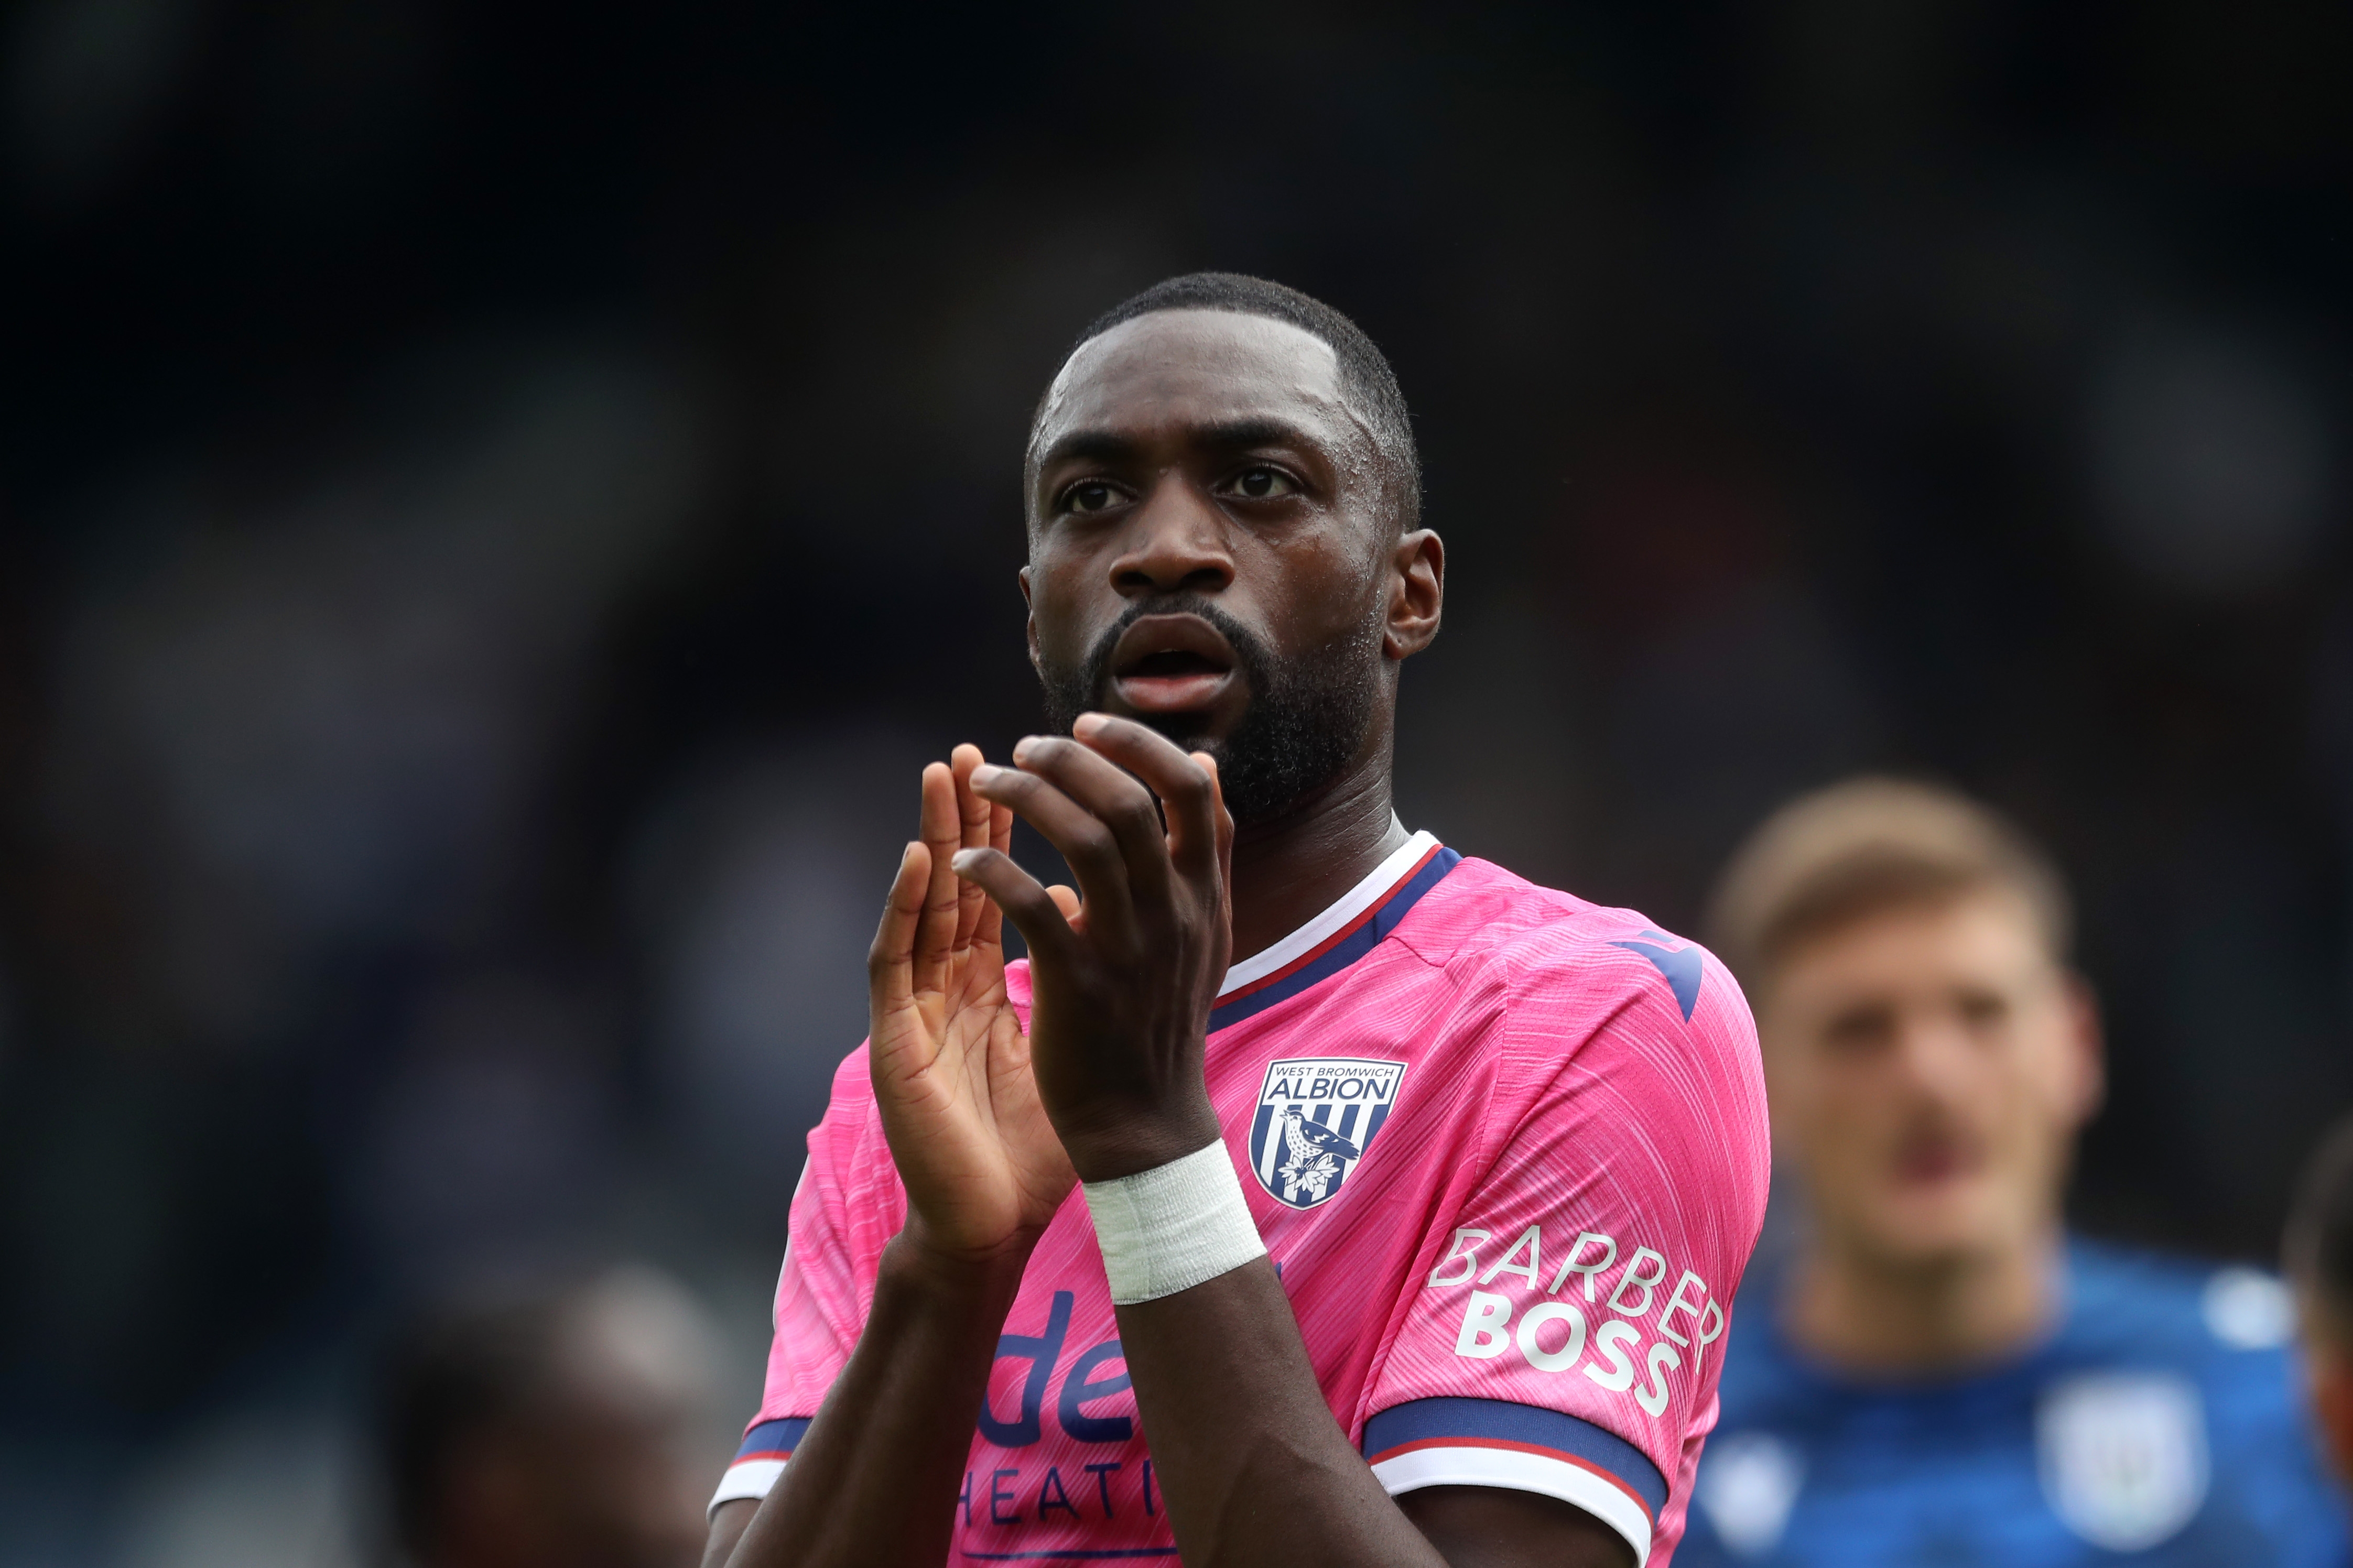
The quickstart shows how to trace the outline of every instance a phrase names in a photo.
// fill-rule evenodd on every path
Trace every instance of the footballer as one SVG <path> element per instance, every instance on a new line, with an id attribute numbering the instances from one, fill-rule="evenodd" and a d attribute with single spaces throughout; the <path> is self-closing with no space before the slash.
<path id="1" fill-rule="evenodd" d="M 2069 900 L 2054 868 L 2010 826 L 1965 796 L 1914 782 L 1861 778 L 1793 802 L 1761 826 L 1727 868 L 1712 919 L 1712 937 L 1747 984 L 1760 1024 L 1778 1155 L 1806 1207 L 1792 1253 L 1757 1269 L 1729 1346 L 1720 1423 L 1698 1477 L 1686 1564 L 1781 1564 L 1827 1568 L 1899 1563 L 2077 1568 L 2120 1561 L 2184 1567 L 2337 1568 L 2347 1552 L 2342 1512 L 2315 1463 L 2286 1349 L 2293 1314 L 2279 1280 L 2253 1269 L 2208 1268 L 2070 1237 L 2061 1204 L 2075 1139 L 2103 1093 L 2101 1030 L 2089 986 L 2069 963 Z"/>
<path id="2" fill-rule="evenodd" d="M 1445 552 L 1419 519 L 1419 464 L 1403 400 L 1384 356 L 1340 313 L 1285 287 L 1229 274 L 1166 280 L 1090 326 L 1038 405 L 1025 466 L 1029 648 L 1053 723 L 994 766 L 968 745 L 923 773 L 920 841 L 908 845 L 871 955 L 871 1040 L 842 1064 L 792 1207 L 764 1401 L 713 1501 L 707 1563 L 744 1567 L 1108 1562 L 1251 1565 L 1664 1564 L 1672 1554 L 1715 1398 L 1734 1294 L 1762 1221 L 1769 1162 L 1761 1063 L 1742 994 L 1712 956 L 1634 915 L 1539 888 L 1405 827 L 1391 809 L 1391 757 L 1399 668 L 1439 630 Z M 1041 887 L 1006 854 L 1017 815 L 1062 852 L 1077 888 Z M 1003 962 L 999 921 L 1011 920 L 1030 957 Z"/>

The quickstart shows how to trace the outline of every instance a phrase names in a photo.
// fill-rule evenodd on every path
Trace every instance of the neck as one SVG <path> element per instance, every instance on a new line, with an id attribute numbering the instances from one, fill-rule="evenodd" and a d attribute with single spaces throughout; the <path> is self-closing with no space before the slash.
<path id="1" fill-rule="evenodd" d="M 2038 1232 L 2029 1243 L 1997 1253 L 1926 1263 L 1895 1262 L 1858 1248 L 1810 1243 L 1799 1254 L 1785 1302 L 1784 1329 L 1799 1347 L 1820 1361 L 1853 1373 L 1891 1376 L 1932 1374 L 1996 1362 L 2027 1348 L 2044 1333 L 2060 1310 L 2062 1247 L 2055 1225 Z"/>
<path id="2" fill-rule="evenodd" d="M 1381 725 L 1377 744 L 1358 758 L 1335 784 L 1277 820 L 1237 833 L 1232 859 L 1232 960 L 1238 962 L 1263 951 L 1335 902 L 1410 837 L 1393 812 L 1388 726 Z"/>

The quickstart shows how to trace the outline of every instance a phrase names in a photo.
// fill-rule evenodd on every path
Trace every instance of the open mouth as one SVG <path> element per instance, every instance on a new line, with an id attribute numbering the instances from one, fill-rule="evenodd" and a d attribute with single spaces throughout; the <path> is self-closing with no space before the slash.
<path id="1" fill-rule="evenodd" d="M 1142 616 L 1125 630 L 1113 652 L 1113 684 L 1119 697 L 1133 710 L 1145 712 L 1175 712 L 1201 708 L 1215 700 L 1234 679 L 1237 661 L 1229 643 L 1209 622 L 1190 615 Z"/>
<path id="2" fill-rule="evenodd" d="M 1971 1140 L 1932 1138 L 1913 1141 L 1898 1152 L 1894 1173 L 1899 1184 L 1909 1187 L 1933 1186 L 1974 1174 L 1982 1162 L 1982 1152 Z"/>

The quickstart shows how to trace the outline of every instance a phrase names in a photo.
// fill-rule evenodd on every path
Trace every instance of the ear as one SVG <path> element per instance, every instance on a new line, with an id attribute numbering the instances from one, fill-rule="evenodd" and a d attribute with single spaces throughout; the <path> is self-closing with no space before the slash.
<path id="1" fill-rule="evenodd" d="M 1404 533 L 1392 549 L 1389 600 L 1384 640 L 1385 656 L 1399 661 L 1424 649 L 1438 634 L 1442 612 L 1444 558 L 1443 542 L 1432 530 L 1419 529 Z"/>
<path id="2" fill-rule="evenodd" d="M 2077 1080 L 2075 1119 L 2077 1125 L 2089 1121 L 2104 1103 L 2105 1081 L 2104 1029 L 2096 994 L 2084 977 L 2070 969 L 2064 975 Z"/>
<path id="3" fill-rule="evenodd" d="M 1029 656 L 1034 670 L 1040 668 L 1039 638 L 1029 568 L 1026 565 L 1017 574 L 1021 593 L 1029 611 L 1025 624 L 1025 632 Z"/>

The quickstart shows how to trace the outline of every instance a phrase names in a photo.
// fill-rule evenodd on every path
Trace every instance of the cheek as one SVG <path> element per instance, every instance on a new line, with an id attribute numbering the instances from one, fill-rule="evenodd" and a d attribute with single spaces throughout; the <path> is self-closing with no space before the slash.
<path id="1" fill-rule="evenodd" d="M 1814 1165 L 1841 1165 L 1856 1160 L 1868 1142 L 1870 1095 L 1857 1074 L 1838 1072 L 1829 1063 L 1789 1063 L 1767 1076 L 1768 1106 L 1778 1143 L 1786 1151 Z"/>
<path id="2" fill-rule="evenodd" d="M 1294 652 L 1324 647 L 1360 635 L 1381 604 L 1379 576 L 1369 567 L 1360 541 L 1351 530 L 1322 526 L 1281 538 L 1261 538 L 1237 552 L 1236 593 L 1258 604 L 1279 646 Z"/>
<path id="3" fill-rule="evenodd" d="M 1032 556 L 1029 608 L 1040 658 L 1051 665 L 1068 667 L 1080 662 L 1092 642 L 1093 608 L 1084 589 L 1085 563 L 1071 560 L 1066 552 Z"/>
<path id="4" fill-rule="evenodd" d="M 1768 1076 L 1768 1095 L 1778 1096 L 1810 1123 L 1833 1123 L 1872 1102 L 1879 1089 L 1870 1064 L 1819 1050 L 1788 1062 L 1779 1073 Z"/>
<path id="5" fill-rule="evenodd" d="M 2084 1098 L 2084 1063 L 2063 1030 L 2054 1027 L 2040 1030 L 2014 1043 L 2018 1059 L 2010 1067 L 2005 1100 L 2020 1121 L 2036 1131 L 2070 1129 L 2080 1114 Z"/>
<path id="6" fill-rule="evenodd" d="M 1894 1065 L 1883 1061 L 1857 1061 L 1827 1075 L 1825 1090 L 1817 1097 L 1812 1131 L 1829 1159 L 1841 1169 L 1861 1175 L 1877 1175 L 1919 1121 L 1925 1108 L 1919 1090 Z"/>

